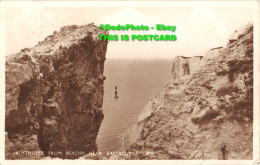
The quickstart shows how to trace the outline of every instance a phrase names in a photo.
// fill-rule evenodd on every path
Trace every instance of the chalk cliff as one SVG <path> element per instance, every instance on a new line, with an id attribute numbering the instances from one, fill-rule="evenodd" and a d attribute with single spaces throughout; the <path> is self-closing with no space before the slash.
<path id="1" fill-rule="evenodd" d="M 171 78 L 175 79 L 188 75 L 193 75 L 197 70 L 198 72 L 198 68 L 201 67 L 206 64 L 206 62 L 217 56 L 219 53 L 219 51 L 224 47 L 217 47 L 211 49 L 203 56 L 194 56 L 192 57 L 178 56 L 174 59 L 172 67 Z"/>
<path id="2" fill-rule="evenodd" d="M 202 56 L 187 57 L 181 56 L 177 56 L 174 61 L 173 63 L 172 70 L 171 75 L 172 73 L 172 78 L 175 79 L 184 76 L 188 75 L 192 75 L 197 69 L 199 67 Z"/>
<path id="3" fill-rule="evenodd" d="M 81 156 L 76 154 L 66 154 L 65 151 L 78 152 L 83 151 L 88 152 L 97 150 L 96 139 L 103 116 L 102 108 L 104 90 L 103 89 L 103 82 L 106 78 L 103 74 L 105 57 L 107 48 L 107 41 L 100 41 L 98 35 L 103 34 L 107 35 L 108 32 L 99 30 L 98 27 L 92 24 L 81 26 L 74 25 L 62 27 L 59 32 L 55 32 L 49 36 L 32 48 L 26 48 L 15 54 L 6 57 L 6 109 L 5 113 L 6 119 L 6 159 L 40 159 L 43 155 L 38 155 L 15 153 L 17 151 L 44 151 L 45 156 L 73 159 Z M 55 155 L 50 151 L 59 151 L 63 154 Z"/>
<path id="4" fill-rule="evenodd" d="M 132 151 L 139 151 L 139 154 L 128 157 L 131 159 L 230 159 L 252 159 L 253 154 L 253 129 L 252 125 L 253 121 L 253 27 L 251 24 L 244 27 L 242 32 L 236 37 L 231 38 L 227 46 L 223 48 L 216 48 L 209 51 L 203 58 L 199 57 L 176 57 L 173 63 L 172 76 L 169 83 L 149 102 L 139 117 L 139 122 L 135 126 L 126 136 L 125 147 Z M 141 151 L 148 151 L 146 153 Z"/>

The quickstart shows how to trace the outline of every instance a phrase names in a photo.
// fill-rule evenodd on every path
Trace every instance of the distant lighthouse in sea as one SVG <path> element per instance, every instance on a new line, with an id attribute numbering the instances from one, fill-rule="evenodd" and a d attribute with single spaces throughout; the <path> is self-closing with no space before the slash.
<path id="1" fill-rule="evenodd" d="M 115 86 L 115 98 L 119 98 L 117 94 L 117 86 Z"/>

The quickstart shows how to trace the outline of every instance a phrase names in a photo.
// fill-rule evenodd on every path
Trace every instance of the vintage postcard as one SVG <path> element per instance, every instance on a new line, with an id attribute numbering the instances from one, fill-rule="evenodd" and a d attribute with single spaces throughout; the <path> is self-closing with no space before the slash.
<path id="1" fill-rule="evenodd" d="M 1 31 L 0 68 L 1 74 L 1 136 L 0 165 L 23 164 L 162 164 L 241 164 L 260 165 L 259 126 L 259 92 L 259 61 L 259 19 L 259 1 L 10 1 L 0 1 Z"/>

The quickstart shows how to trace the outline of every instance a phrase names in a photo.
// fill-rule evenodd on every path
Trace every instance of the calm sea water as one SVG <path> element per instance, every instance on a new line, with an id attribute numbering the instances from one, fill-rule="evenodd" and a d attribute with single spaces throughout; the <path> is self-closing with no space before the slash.
<path id="1" fill-rule="evenodd" d="M 167 83 L 169 81 L 172 64 L 172 60 L 107 60 L 105 63 L 105 67 L 104 74 L 106 78 L 104 85 L 104 100 L 103 105 L 104 119 L 101 126 L 97 139 L 98 150 L 103 152 L 108 151 L 119 151 L 123 144 L 123 137 L 127 130 L 131 128 L 137 121 L 139 114 L 141 113 L 145 106 Z M 118 94 L 119 98 L 117 99 L 114 98 L 115 92 L 115 85 L 118 89 Z"/>

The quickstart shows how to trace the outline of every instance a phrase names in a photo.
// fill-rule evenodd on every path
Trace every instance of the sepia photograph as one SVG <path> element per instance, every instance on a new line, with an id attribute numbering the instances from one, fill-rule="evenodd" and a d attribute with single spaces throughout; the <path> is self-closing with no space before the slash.
<path id="1" fill-rule="evenodd" d="M 2 84 L 1 113 L 1 151 L 0 164 L 16 164 L 23 160 L 35 160 L 23 163 L 46 164 L 43 160 L 53 163 L 63 164 L 67 161 L 76 164 L 142 164 L 146 163 L 175 164 L 260 164 L 259 123 L 259 1 L 183 1 L 31 1 L 1 1 L 0 5 L 1 11 L 1 80 Z"/>

